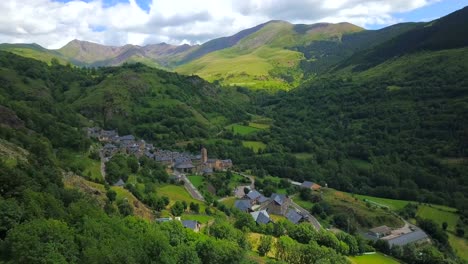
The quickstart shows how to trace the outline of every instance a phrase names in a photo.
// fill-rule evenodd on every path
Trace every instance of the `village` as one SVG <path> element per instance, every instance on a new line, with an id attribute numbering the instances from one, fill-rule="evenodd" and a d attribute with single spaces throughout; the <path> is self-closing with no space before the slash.
<path id="1" fill-rule="evenodd" d="M 85 128 L 88 136 L 104 144 L 100 151 L 102 167 L 105 167 L 105 163 L 111 159 L 113 155 L 120 153 L 140 157 L 145 156 L 156 161 L 165 166 L 166 170 L 171 174 L 171 178 L 182 183 L 187 191 L 194 199 L 204 202 L 204 197 L 196 187 L 187 179 L 187 174 L 192 174 L 206 176 L 211 175 L 216 172 L 225 172 L 233 169 L 234 163 L 229 159 L 223 159 L 209 158 L 208 151 L 205 147 L 200 147 L 200 152 L 196 154 L 160 149 L 142 140 L 138 140 L 132 135 L 119 136 L 118 132 L 114 130 L 104 130 L 97 127 Z M 323 229 L 320 222 L 307 210 L 294 202 L 292 198 L 285 194 L 273 193 L 267 197 L 255 188 L 254 176 L 238 173 L 250 180 L 251 185 L 238 185 L 232 190 L 232 194 L 236 199 L 233 207 L 242 212 L 249 213 L 257 224 L 262 225 L 275 222 L 272 215 L 283 217 L 294 224 L 309 223 L 317 230 Z M 400 228 L 391 228 L 387 226 L 381 226 L 372 228 L 362 235 L 371 241 L 382 240 L 387 241 L 390 247 L 395 245 L 402 246 L 412 243 L 419 243 L 430 242 L 428 235 L 422 230 L 402 219 L 406 225 Z M 179 217 L 165 217 L 156 219 L 157 223 L 177 220 L 181 222 L 183 226 L 196 232 L 200 231 L 201 223 L 195 220 L 183 220 Z M 289 180 L 291 184 L 300 189 L 308 189 L 314 192 L 320 192 L 323 187 L 316 183 L 307 181 L 301 183 Z M 126 184 L 121 178 L 112 185 L 122 187 Z"/>

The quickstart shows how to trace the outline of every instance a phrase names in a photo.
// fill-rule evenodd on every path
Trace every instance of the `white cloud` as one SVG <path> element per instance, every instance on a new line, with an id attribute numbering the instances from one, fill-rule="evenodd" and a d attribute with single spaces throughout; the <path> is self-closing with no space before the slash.
<path id="1" fill-rule="evenodd" d="M 128 43 L 139 45 L 159 42 L 178 43 L 200 43 L 213 38 L 233 34 L 243 29 L 274 19 L 281 19 L 296 23 L 335 22 L 349 22 L 365 27 L 371 25 L 386 25 L 398 22 L 393 16 L 395 13 L 411 11 L 439 0 L 273 0 L 197 0 L 152 0 L 149 11 L 142 10 L 134 0 L 104 8 L 103 0 L 94 0 L 86 2 L 75 0 L 65 3 L 48 0 L 1 0 L 0 5 L 0 42 L 19 42 L 30 43 L 34 42 L 49 48 L 59 48 L 72 39 L 81 39 L 108 45 L 123 45 Z"/>

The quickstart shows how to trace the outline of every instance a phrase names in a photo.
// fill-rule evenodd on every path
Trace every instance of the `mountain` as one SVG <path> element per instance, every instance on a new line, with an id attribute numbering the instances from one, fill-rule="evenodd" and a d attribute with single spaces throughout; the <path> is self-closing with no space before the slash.
<path id="1" fill-rule="evenodd" d="M 371 49 L 355 54 L 351 57 L 338 65 L 338 68 L 343 68 L 354 64 L 355 70 L 371 68 L 389 59 L 424 51 L 435 51 L 449 49 L 462 48 L 468 46 L 468 36 L 464 33 L 468 27 L 468 6 L 449 15 L 428 23 L 419 23 L 412 29 L 396 36 L 389 41 L 380 44 Z"/>
<path id="2" fill-rule="evenodd" d="M 348 23 L 333 24 L 323 23 L 311 25 L 296 25 L 283 21 L 271 21 L 228 38 L 224 38 L 212 41 L 200 46 L 197 50 L 210 50 L 210 52 L 201 57 L 176 67 L 176 71 L 186 74 L 196 74 L 210 81 L 217 80 L 223 84 L 245 86 L 254 88 L 289 89 L 298 85 L 304 73 L 299 66 L 304 57 L 303 54 L 292 49 L 293 47 L 306 45 L 319 40 L 330 40 L 339 41 L 344 34 L 362 31 L 363 29 Z M 210 49 L 215 44 L 222 44 L 214 52 Z"/>
<path id="3" fill-rule="evenodd" d="M 244 30 L 232 36 L 215 39 L 207 42 L 202 45 L 171 45 L 164 43 L 144 46 L 126 45 L 121 47 L 107 46 L 85 41 L 74 40 L 58 50 L 48 50 L 36 45 L 5 45 L 0 48 L 21 55 L 49 62 L 54 56 L 62 62 L 66 61 L 79 66 L 116 66 L 128 62 L 140 62 L 153 67 L 174 70 L 181 73 L 198 75 L 210 81 L 217 80 L 224 84 L 245 86 L 257 88 L 288 89 L 298 85 L 303 75 L 302 71 L 299 66 L 304 57 L 302 53 L 292 49 L 298 46 L 307 45 L 315 41 L 324 40 L 339 41 L 343 35 L 364 30 L 349 23 L 330 24 L 324 23 L 309 25 L 296 25 L 283 21 L 271 21 L 252 28 Z M 239 67 L 240 64 L 249 65 L 249 67 Z"/>
<path id="4" fill-rule="evenodd" d="M 466 160 L 468 151 L 468 36 L 460 32 L 468 30 L 468 7 L 429 23 L 403 24 L 404 31 L 388 40 L 355 52 L 352 56 L 323 72 L 319 77 L 308 80 L 289 93 L 282 93 L 280 98 L 274 96 L 262 103 L 277 130 L 267 138 L 295 153 L 310 153 L 309 163 L 298 166 L 293 161 L 290 170 L 302 168 L 302 173 L 313 172 L 315 178 L 322 178 L 329 186 L 355 193 L 366 193 L 396 199 L 405 199 L 438 203 L 449 201 L 463 211 L 467 211 L 468 197 L 455 195 L 455 193 L 468 193 Z M 375 31 L 368 36 L 382 33 Z M 342 45 L 351 42 L 345 39 Z"/>
<path id="5" fill-rule="evenodd" d="M 49 62 L 54 57 L 63 63 L 69 62 L 81 66 L 117 66 L 127 62 L 132 63 L 140 62 L 152 67 L 170 70 L 189 75 L 195 74 L 211 82 L 215 81 L 221 84 L 247 87 L 255 89 L 269 89 L 274 90 L 295 88 L 303 81 L 330 72 L 332 68 L 339 69 L 351 67 L 367 69 L 377 65 L 392 57 L 422 50 L 438 50 L 446 48 L 463 47 L 467 40 L 459 37 L 465 29 L 462 25 L 466 24 L 466 7 L 446 17 L 427 23 L 401 23 L 378 30 L 366 30 L 348 23 L 329 24 L 323 23 L 308 25 L 299 24 L 295 25 L 285 21 L 274 20 L 239 32 L 231 36 L 214 39 L 200 45 L 172 45 L 164 43 L 144 46 L 127 45 L 120 47 L 107 46 L 83 41 L 74 40 L 58 50 L 47 50 L 35 44 L 1 44 L 0 48 L 23 56 L 30 57 Z"/>

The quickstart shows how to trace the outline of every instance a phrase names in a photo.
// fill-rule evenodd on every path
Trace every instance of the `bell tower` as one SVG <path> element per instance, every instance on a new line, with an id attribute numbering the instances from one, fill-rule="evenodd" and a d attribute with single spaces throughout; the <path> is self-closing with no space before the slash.
<path id="1" fill-rule="evenodd" d="M 205 147 L 202 147 L 201 150 L 201 160 L 203 164 L 207 162 L 208 161 L 207 150 Z"/>

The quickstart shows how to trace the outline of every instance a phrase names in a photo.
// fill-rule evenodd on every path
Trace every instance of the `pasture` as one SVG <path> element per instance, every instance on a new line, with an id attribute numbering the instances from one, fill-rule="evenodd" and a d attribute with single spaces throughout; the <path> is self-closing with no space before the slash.
<path id="1" fill-rule="evenodd" d="M 362 255 L 361 256 L 349 257 L 351 263 L 356 264 L 396 264 L 401 263 L 395 259 L 385 255 L 378 253 L 374 254 Z"/>
<path id="2" fill-rule="evenodd" d="M 247 148 L 251 148 L 255 153 L 258 153 L 259 150 L 262 150 L 266 148 L 266 144 L 262 143 L 264 142 L 256 141 L 242 141 L 243 146 Z"/>

